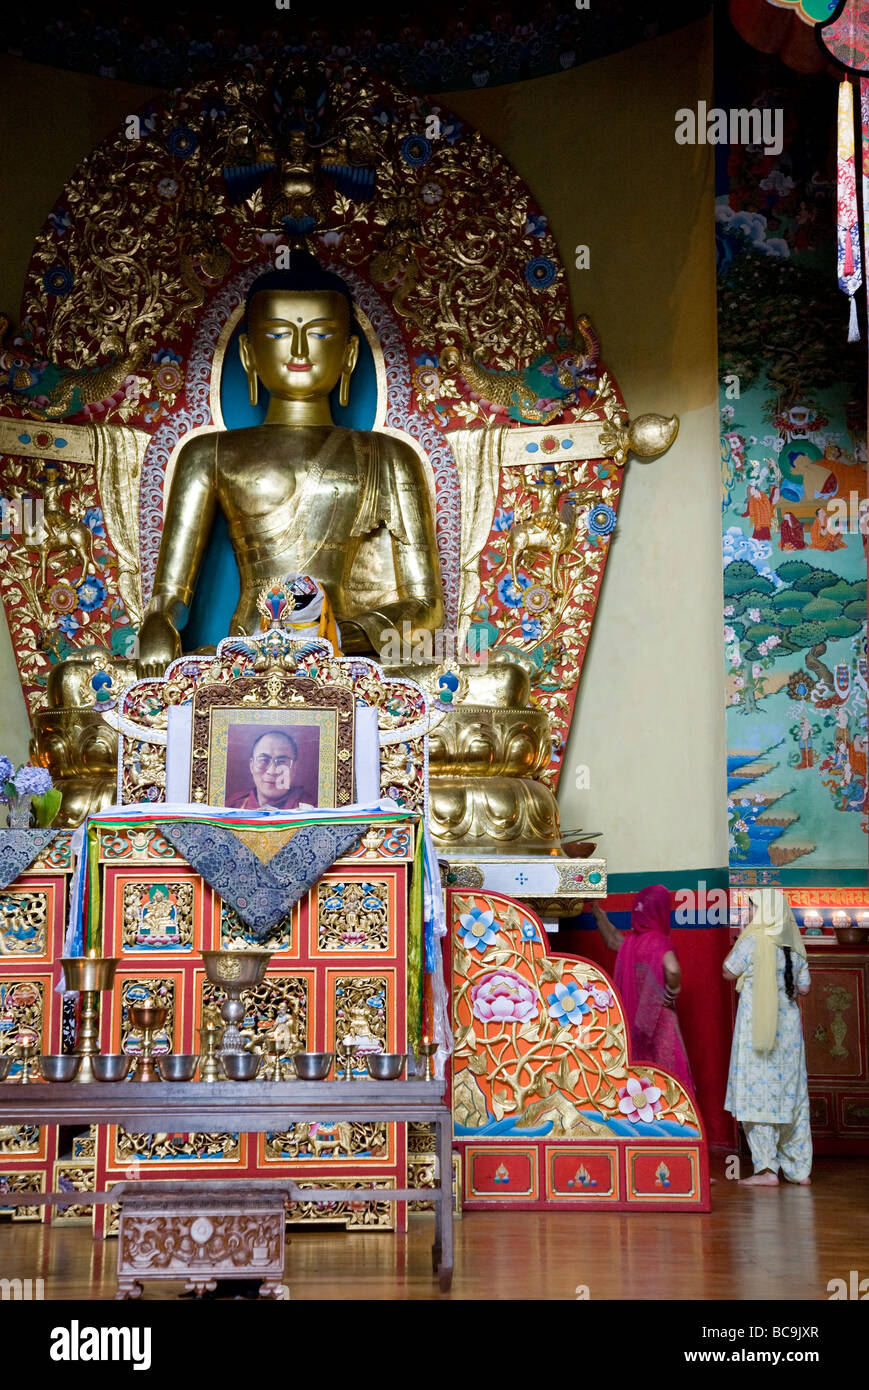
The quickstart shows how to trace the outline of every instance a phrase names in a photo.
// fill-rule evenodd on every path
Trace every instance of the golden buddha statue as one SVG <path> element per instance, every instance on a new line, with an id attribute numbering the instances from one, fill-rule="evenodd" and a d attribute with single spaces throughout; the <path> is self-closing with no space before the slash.
<path id="1" fill-rule="evenodd" d="M 443 622 L 442 590 L 429 488 L 422 463 L 411 445 L 386 434 L 337 427 L 330 416 L 329 394 L 340 380 L 340 402 L 346 405 L 360 341 L 352 332 L 353 306 L 348 287 L 305 252 L 294 252 L 290 269 L 259 276 L 249 291 L 240 348 L 252 405 L 256 405 L 260 380 L 271 394 L 265 424 L 193 437 L 180 450 L 169 494 L 153 591 L 138 638 L 142 674 L 160 674 L 181 649 L 178 624 L 190 602 L 216 508 L 225 513 L 242 587 L 228 635 L 248 635 L 258 630 L 257 592 L 276 575 L 297 572 L 316 578 L 329 595 L 346 652 L 377 652 L 387 631 L 409 621 L 413 630 L 437 630 Z"/>

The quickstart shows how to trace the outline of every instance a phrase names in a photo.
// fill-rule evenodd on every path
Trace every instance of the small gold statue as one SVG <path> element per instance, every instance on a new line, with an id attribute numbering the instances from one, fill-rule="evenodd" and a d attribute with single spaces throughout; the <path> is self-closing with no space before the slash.
<path id="1" fill-rule="evenodd" d="M 269 272 L 255 280 L 249 292 L 240 348 L 252 404 L 256 404 L 260 380 L 271 395 L 265 424 L 193 437 L 181 449 L 169 494 L 153 592 L 139 636 L 140 668 L 144 674 L 160 674 L 181 649 L 177 626 L 190 601 L 217 507 L 225 514 L 241 580 L 241 591 L 229 635 L 250 634 L 258 630 L 257 593 L 277 573 L 302 572 L 318 580 L 328 593 L 340 627 L 345 651 L 378 651 L 388 631 L 408 621 L 414 629 L 435 631 L 443 622 L 442 588 L 429 489 L 422 462 L 411 445 L 386 434 L 337 427 L 332 420 L 328 395 L 340 380 L 340 402 L 346 405 L 360 342 L 353 329 L 353 302 L 344 280 L 322 269 L 310 254 L 296 251 L 289 270 Z"/>

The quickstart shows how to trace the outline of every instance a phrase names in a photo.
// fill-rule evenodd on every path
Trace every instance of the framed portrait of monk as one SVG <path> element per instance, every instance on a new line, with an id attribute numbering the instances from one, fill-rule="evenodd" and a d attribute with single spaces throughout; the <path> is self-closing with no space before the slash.
<path id="1" fill-rule="evenodd" d="M 326 687 L 308 678 L 273 677 L 243 677 L 222 685 L 201 685 L 194 695 L 190 800 L 251 811 L 340 808 L 353 800 L 354 703 L 351 691 L 338 687 Z"/>

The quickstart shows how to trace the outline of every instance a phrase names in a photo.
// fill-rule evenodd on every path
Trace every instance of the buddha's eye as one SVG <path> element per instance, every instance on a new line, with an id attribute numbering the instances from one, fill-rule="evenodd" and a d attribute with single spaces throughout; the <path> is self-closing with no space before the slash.
<path id="1" fill-rule="evenodd" d="M 265 336 L 272 339 L 279 339 L 290 336 L 289 332 L 285 331 L 277 331 L 273 332 L 266 332 Z"/>
<path id="2" fill-rule="evenodd" d="M 324 340 L 329 340 L 335 335 L 330 332 L 321 332 L 313 331 L 307 336 Z"/>

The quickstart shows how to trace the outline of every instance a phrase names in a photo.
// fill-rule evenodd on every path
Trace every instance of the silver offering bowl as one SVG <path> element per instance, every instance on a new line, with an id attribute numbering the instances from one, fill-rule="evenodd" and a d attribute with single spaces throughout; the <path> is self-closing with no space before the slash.
<path id="1" fill-rule="evenodd" d="M 68 1082 L 74 1079 L 79 1069 L 82 1060 L 79 1054 L 41 1055 L 39 1059 L 40 1070 L 46 1082 Z"/>
<path id="2" fill-rule="evenodd" d="M 223 989 L 227 996 L 221 1007 L 221 1015 L 226 1025 L 218 1055 L 223 1058 L 228 1054 L 241 1054 L 245 1052 L 245 1041 L 240 1032 L 238 1025 L 244 1017 L 244 1006 L 240 997 L 243 991 L 261 982 L 273 953 L 260 950 L 221 950 L 217 951 L 202 951 L 207 980 Z"/>
<path id="3" fill-rule="evenodd" d="M 220 1060 L 227 1078 L 232 1081 L 247 1081 L 255 1078 L 262 1061 L 262 1054 L 249 1052 L 243 1053 L 228 1053 L 221 1056 Z"/>
<path id="4" fill-rule="evenodd" d="M 166 1054 L 155 1057 L 155 1065 L 162 1081 L 176 1082 L 193 1081 L 200 1058 L 198 1054 Z"/>
<path id="5" fill-rule="evenodd" d="M 366 1061 L 369 1074 L 373 1080 L 388 1081 L 396 1080 L 401 1076 L 407 1062 L 407 1054 L 398 1054 L 386 1053 L 376 1054 L 372 1053 L 366 1056 Z"/>
<path id="6" fill-rule="evenodd" d="M 298 1079 L 319 1081 L 327 1078 L 334 1061 L 334 1053 L 298 1052 L 293 1055 L 293 1061 Z"/>
<path id="7" fill-rule="evenodd" d="M 136 1059 L 130 1054 L 122 1053 L 120 1054 L 97 1054 L 92 1058 L 94 1079 L 100 1082 L 116 1082 L 125 1081 Z"/>
<path id="8" fill-rule="evenodd" d="M 10 1053 L 0 1055 L 0 1082 L 4 1081 L 8 1079 L 9 1072 L 15 1059 L 14 1054 Z"/>

